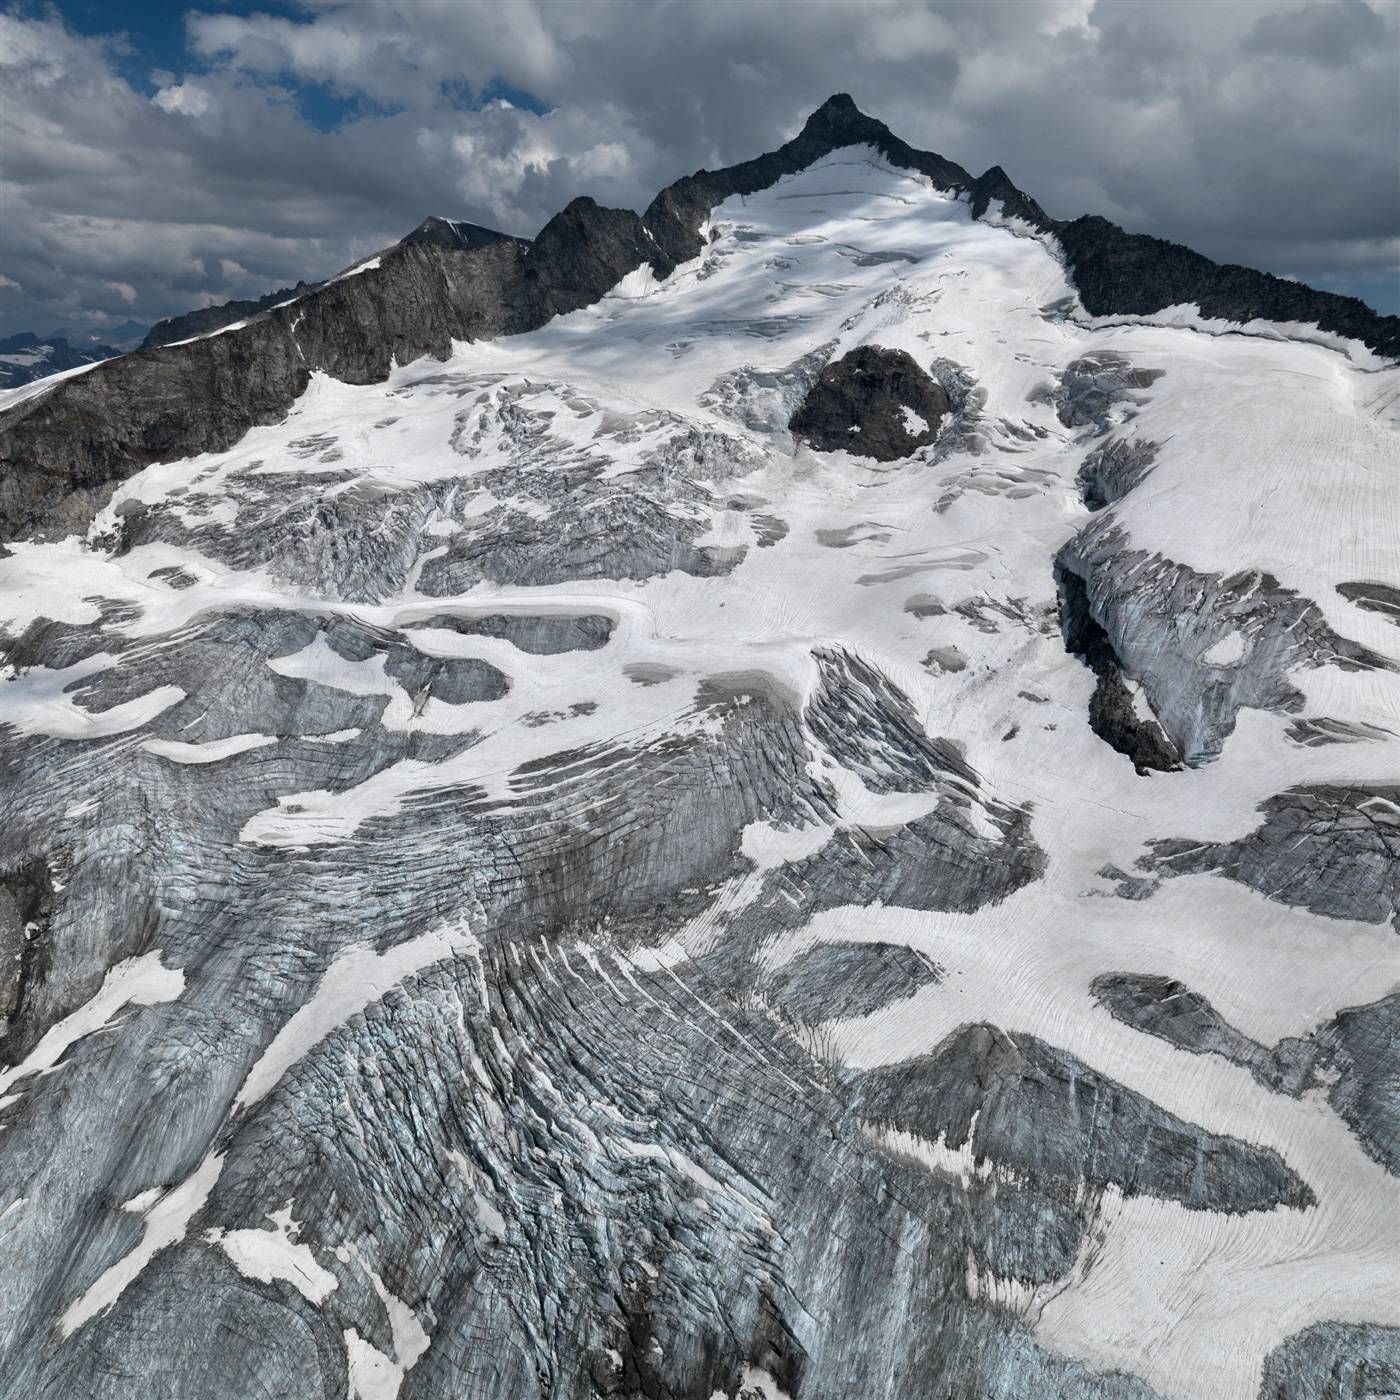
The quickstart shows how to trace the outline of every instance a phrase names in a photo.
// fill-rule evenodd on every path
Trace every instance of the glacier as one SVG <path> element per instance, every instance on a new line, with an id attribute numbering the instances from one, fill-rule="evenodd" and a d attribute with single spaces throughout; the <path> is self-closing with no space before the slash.
<path id="1" fill-rule="evenodd" d="M 1102 315 L 1086 306 L 1060 242 L 1009 199 L 981 199 L 854 140 L 710 208 L 694 251 L 661 276 L 647 264 L 533 328 L 450 342 L 360 383 L 315 368 L 288 409 L 215 449 L 138 466 L 0 557 L 0 753 L 8 796 L 0 842 L 0 1394 L 52 1397 L 538 1397 L 1338 1400 L 1400 1390 L 1400 636 L 1386 590 L 1400 583 L 1400 367 L 1358 338 L 1288 322 L 1210 318 L 1197 307 Z"/>

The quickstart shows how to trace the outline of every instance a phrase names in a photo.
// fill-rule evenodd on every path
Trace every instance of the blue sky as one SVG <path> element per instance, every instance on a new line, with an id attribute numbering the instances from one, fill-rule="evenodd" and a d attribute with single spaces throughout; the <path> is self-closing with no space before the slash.
<path id="1" fill-rule="evenodd" d="M 139 4 L 114 5 L 110 0 L 56 0 L 51 6 L 75 33 L 97 38 L 117 33 L 126 41 L 114 53 L 113 64 L 132 84 L 154 94 L 161 85 L 158 76 L 208 68 L 209 64 L 195 60 L 186 43 L 186 16 L 196 8 L 179 0 L 146 0 Z M 327 132 L 358 116 L 391 110 L 360 95 L 338 93 L 330 84 L 299 81 L 294 71 L 277 75 L 296 101 L 299 113 L 318 131 Z M 548 109 L 533 95 L 496 80 L 477 92 L 462 84 L 444 86 L 444 97 L 469 111 L 497 98 L 506 98 L 515 105 L 539 113 Z M 296 23 L 306 21 L 307 7 L 266 0 L 262 3 L 217 4 L 199 8 L 239 17 L 270 16 Z"/>
<path id="2" fill-rule="evenodd" d="M 177 0 L 0 0 L 0 148 L 5 178 L 0 237 L 0 331 L 68 329 L 84 335 L 330 274 L 438 212 L 530 236 L 575 194 L 637 208 L 680 173 L 746 158 L 781 143 L 830 92 L 844 90 L 910 142 L 978 170 L 999 163 L 1056 217 L 1099 212 L 1123 225 L 1400 311 L 1400 180 L 1393 146 L 1400 110 L 1393 60 L 1400 34 L 1395 0 L 1235 0 L 1149 6 L 1132 0 L 845 0 L 694 4 L 647 0 L 397 0 L 179 4 Z"/>

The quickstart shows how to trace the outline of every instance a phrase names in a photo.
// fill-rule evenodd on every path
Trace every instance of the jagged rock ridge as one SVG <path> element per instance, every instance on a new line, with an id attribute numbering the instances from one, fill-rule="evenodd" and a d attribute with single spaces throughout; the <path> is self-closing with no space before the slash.
<path id="1" fill-rule="evenodd" d="M 1095 315 L 1147 314 L 1172 305 L 1195 303 L 1204 315 L 1236 320 L 1298 320 L 1358 339 L 1381 354 L 1400 355 L 1400 317 L 1379 317 L 1359 302 L 1237 267 L 1222 267 L 1177 245 L 1124 232 L 1101 218 L 1053 221 L 996 166 L 977 178 L 940 156 L 911 148 L 842 94 L 831 98 L 809 118 L 800 134 L 777 151 L 726 169 L 687 176 L 660 193 L 641 217 L 579 197 L 551 220 L 531 244 L 472 225 L 431 218 L 366 268 L 334 279 L 160 323 L 141 352 L 0 415 L 0 540 L 80 526 L 96 511 L 111 485 L 151 462 L 230 446 L 252 426 L 278 421 L 318 370 L 354 384 L 382 380 L 390 363 L 447 355 L 451 341 L 525 332 L 560 314 L 594 303 L 626 273 L 648 263 L 663 278 L 700 251 L 703 222 L 720 200 L 756 192 L 842 147 L 869 144 L 889 160 L 967 199 L 976 218 L 991 206 L 1059 239 L 1086 310 Z M 189 334 L 200 337 L 173 357 L 152 352 Z"/>

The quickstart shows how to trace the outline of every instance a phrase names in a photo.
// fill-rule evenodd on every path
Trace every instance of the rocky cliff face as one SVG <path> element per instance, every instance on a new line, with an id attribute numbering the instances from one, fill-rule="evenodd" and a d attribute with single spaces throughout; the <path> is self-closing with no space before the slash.
<path id="1" fill-rule="evenodd" d="M 158 321 L 146 334 L 141 344 L 142 349 L 174 344 L 204 336 L 249 319 L 265 311 L 287 305 L 319 287 L 322 283 L 299 281 L 295 286 L 278 289 L 255 299 L 233 300 Z"/>
<path id="2" fill-rule="evenodd" d="M 1393 530 L 1400 374 L 1356 334 L 1282 324 L 1261 335 L 1125 311 L 1099 321 L 1058 230 L 998 169 L 974 179 L 833 98 L 779 153 L 673 185 L 643 216 L 577 199 L 529 243 L 446 220 L 241 327 L 122 358 L 17 404 L 0 422 L 10 552 L 0 560 L 0 891 L 0 1396 L 238 1400 L 250 1394 L 400 1400 L 850 1400 L 1337 1400 L 1400 1385 L 1398 989 L 1400 682 Z"/>

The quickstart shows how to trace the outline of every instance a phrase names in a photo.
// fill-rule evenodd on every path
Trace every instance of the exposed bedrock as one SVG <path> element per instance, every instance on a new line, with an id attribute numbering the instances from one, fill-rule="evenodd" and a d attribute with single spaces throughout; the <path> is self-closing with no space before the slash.
<path id="1" fill-rule="evenodd" d="M 0 871 L 0 1065 L 10 1058 L 5 1052 L 10 1026 L 22 1010 L 27 986 L 35 980 L 41 980 L 48 955 L 48 942 L 54 897 L 53 875 L 42 858 L 30 857 L 9 870 Z"/>
<path id="2" fill-rule="evenodd" d="M 819 451 L 844 451 L 884 462 L 905 458 L 936 440 L 940 423 L 951 407 L 947 392 L 906 352 L 866 344 L 827 364 L 788 425 L 794 435 Z"/>
<path id="3" fill-rule="evenodd" d="M 870 1015 L 888 1004 L 911 996 L 922 987 L 942 981 L 943 972 L 929 957 L 898 944 L 834 942 L 813 945 L 767 976 L 762 987 L 764 997 L 782 1014 L 807 1023 Z"/>
<path id="4" fill-rule="evenodd" d="M 205 335 L 297 299 L 319 288 L 324 283 L 301 281 L 294 286 L 275 290 L 255 299 L 236 299 L 157 321 L 143 339 L 141 348 L 148 348 L 175 343 Z"/>
<path id="5" fill-rule="evenodd" d="M 1088 717 L 1091 729 L 1112 748 L 1130 758 L 1140 775 L 1150 770 L 1171 771 L 1181 767 L 1181 754 L 1154 715 L 1140 714 L 1122 663 L 1103 624 L 1095 617 L 1086 581 L 1071 569 L 1063 568 L 1056 562 L 1056 579 L 1059 596 L 1061 628 L 1066 650 L 1079 657 L 1097 678 L 1089 704 Z"/>
<path id="6" fill-rule="evenodd" d="M 1190 1209 L 1235 1212 L 1268 1209 L 1280 1204 L 1301 1208 L 1316 1203 L 1312 1191 L 1274 1151 L 1205 1132 L 1089 1068 L 1073 1056 L 1028 1034 L 1010 1034 L 988 1024 L 962 1027 L 930 1054 L 854 1076 L 862 1116 L 932 1144 L 941 1141 L 954 1151 L 967 1146 L 974 1162 L 987 1162 L 1051 1191 L 1066 1205 L 1075 1201 L 1084 1185 L 1119 1188 L 1126 1195 L 1151 1195 L 1179 1201 Z"/>
<path id="7" fill-rule="evenodd" d="M 635 212 L 602 209 L 590 199 L 577 199 L 550 221 L 532 245 L 498 233 L 467 247 L 431 240 L 404 241 L 380 255 L 377 266 L 327 282 L 288 305 L 264 312 L 242 327 L 227 329 L 181 345 L 151 347 L 109 362 L 82 382 L 67 381 L 19 405 L 0 420 L 0 538 L 81 530 L 107 499 L 114 485 L 150 463 L 231 447 L 251 426 L 280 422 L 317 370 L 349 383 L 382 382 L 393 366 L 429 356 L 446 359 L 454 339 L 473 339 L 535 328 L 555 315 L 594 303 L 624 275 L 655 253 Z"/>
<path id="8" fill-rule="evenodd" d="M 1187 837 L 1152 842 L 1151 854 L 1138 863 L 1160 874 L 1212 873 L 1244 883 L 1277 901 L 1331 917 L 1380 923 L 1400 917 L 1400 786 L 1319 784 L 1294 787 L 1261 803 L 1262 824 L 1234 842 L 1203 842 Z"/>
<path id="9" fill-rule="evenodd" d="M 1288 678 L 1291 669 L 1334 665 L 1347 670 L 1394 669 L 1393 662 L 1333 631 L 1314 602 L 1286 588 L 1268 573 L 1208 574 L 1135 548 L 1109 515 L 1100 516 L 1083 530 L 1056 555 L 1055 570 L 1060 590 L 1062 627 L 1068 648 L 1088 661 L 1106 645 L 1121 674 L 1137 684 L 1163 734 L 1189 767 L 1208 762 L 1219 754 L 1243 707 L 1291 713 L 1303 705 L 1303 696 Z"/>
<path id="10" fill-rule="evenodd" d="M 489 245 L 500 240 L 502 235 L 497 231 L 465 221 L 430 215 L 401 240 L 401 244 L 428 244 L 465 251 Z"/>
<path id="11" fill-rule="evenodd" d="M 1221 265 L 1181 245 L 1146 235 L 1129 233 L 1098 215 L 1085 215 L 1072 221 L 1057 221 L 1053 227 L 1085 309 L 1094 316 L 1149 315 L 1170 307 L 1195 304 L 1204 317 L 1240 323 L 1258 319 L 1316 324 L 1322 329 L 1359 340 L 1381 355 L 1400 357 L 1400 316 L 1380 316 L 1358 298 L 1313 289 L 1295 281 L 1236 265 Z"/>
<path id="12" fill-rule="evenodd" d="M 1377 1400 L 1400 1393 L 1400 1328 L 1328 1321 L 1317 1323 L 1285 1340 L 1266 1359 L 1258 1400 Z"/>
<path id="13" fill-rule="evenodd" d="M 1092 511 L 1100 510 L 1120 499 L 1142 481 L 1150 471 L 1157 453 L 1157 443 L 1119 437 L 1087 454 L 1079 470 L 1078 480 L 1085 505 Z"/>
<path id="14" fill-rule="evenodd" d="M 290 306 L 262 314 L 241 329 L 223 331 L 183 345 L 157 347 L 120 357 L 25 401 L 0 418 L 0 538 L 81 531 L 106 501 L 114 485 L 151 463 L 229 448 L 253 426 L 280 422 L 317 369 L 352 384 L 384 380 L 391 366 L 430 355 L 445 358 L 453 340 L 495 334 L 505 329 L 523 255 L 518 241 L 504 238 L 469 252 L 452 252 L 425 245 L 398 246 L 381 256 L 381 267 L 327 284 Z"/>

